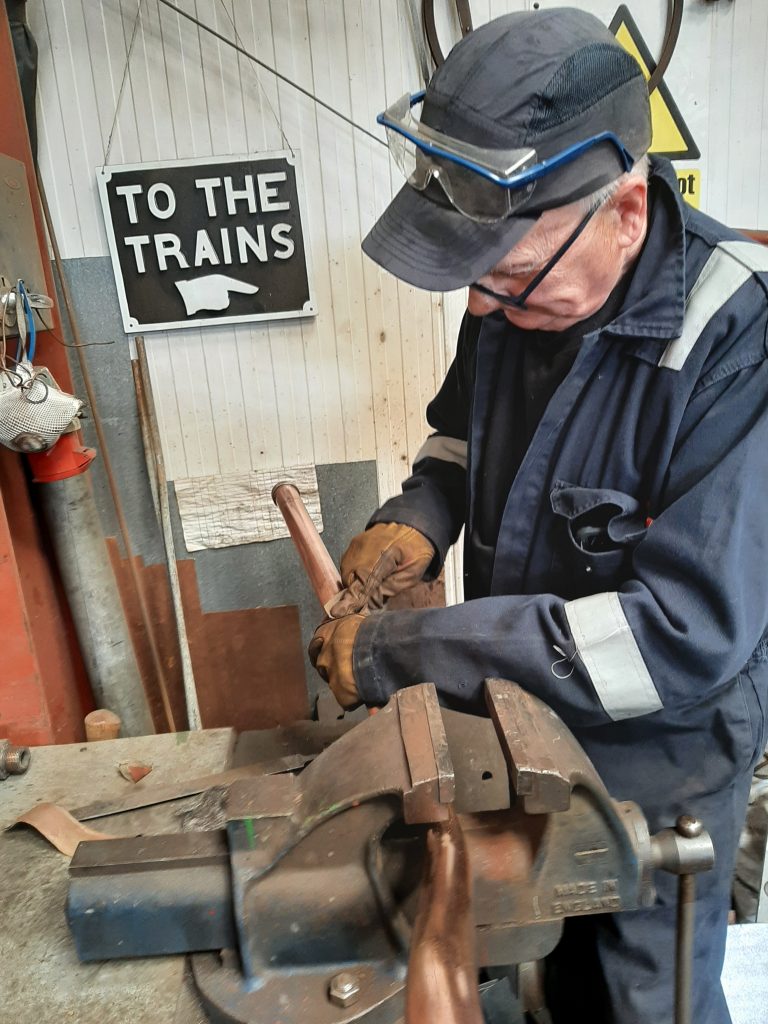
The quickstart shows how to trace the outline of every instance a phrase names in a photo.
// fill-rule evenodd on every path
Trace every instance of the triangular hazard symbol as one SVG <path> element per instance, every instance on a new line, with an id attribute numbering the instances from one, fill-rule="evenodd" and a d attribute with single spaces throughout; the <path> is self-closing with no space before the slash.
<path id="1" fill-rule="evenodd" d="M 698 159 L 701 153 L 666 85 L 663 80 L 650 97 L 653 135 L 650 152 L 673 159 Z M 610 26 L 619 43 L 638 61 L 647 81 L 657 66 L 640 32 L 626 5 L 620 5 Z"/>

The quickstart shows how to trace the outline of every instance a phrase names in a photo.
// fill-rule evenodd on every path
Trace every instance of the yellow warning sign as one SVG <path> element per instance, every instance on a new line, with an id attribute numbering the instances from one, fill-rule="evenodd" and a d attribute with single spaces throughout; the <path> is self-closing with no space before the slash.
<path id="1" fill-rule="evenodd" d="M 694 208 L 699 209 L 701 201 L 701 171 L 697 169 L 689 168 L 688 169 L 676 168 L 676 172 L 681 195 Z"/>
<path id="2" fill-rule="evenodd" d="M 650 96 L 653 135 L 650 152 L 673 159 L 699 159 L 700 152 L 666 84 L 662 81 Z M 610 27 L 619 42 L 638 62 L 647 81 L 655 69 L 655 62 L 635 22 L 626 5 L 620 5 Z"/>

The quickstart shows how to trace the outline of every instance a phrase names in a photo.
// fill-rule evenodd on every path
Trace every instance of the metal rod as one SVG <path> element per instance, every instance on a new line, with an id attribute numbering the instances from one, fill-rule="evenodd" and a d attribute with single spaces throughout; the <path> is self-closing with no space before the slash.
<path id="1" fill-rule="evenodd" d="M 154 457 L 150 439 L 146 411 L 146 400 L 144 392 L 143 382 L 138 360 L 131 359 L 131 363 L 137 402 L 137 407 L 139 415 L 139 423 L 145 462 L 148 468 L 154 465 Z M 156 473 L 148 472 L 149 482 L 153 507 L 158 525 L 161 523 L 160 509 Z"/>
<path id="2" fill-rule="evenodd" d="M 417 4 L 418 0 L 401 0 L 405 13 L 423 85 L 427 85 L 431 76 L 431 71 L 428 53 L 421 27 L 421 19 Z"/>
<path id="3" fill-rule="evenodd" d="M 680 875 L 678 887 L 676 962 L 675 1024 L 691 1024 L 691 1014 L 693 957 L 695 907 L 695 874 Z"/>
<path id="4" fill-rule="evenodd" d="M 198 730 L 202 728 L 201 718 L 189 645 L 178 573 L 169 504 L 167 482 L 150 376 L 143 337 L 137 336 L 135 340 L 141 381 L 141 392 L 138 396 L 140 417 L 144 422 L 143 428 L 146 432 L 152 457 L 153 465 L 148 466 L 148 472 L 155 475 L 162 532 L 166 555 L 167 568 L 173 603 L 174 614 L 180 651 L 183 682 L 189 730 Z"/>
<path id="5" fill-rule="evenodd" d="M 684 0 L 668 0 L 668 14 L 664 41 L 658 64 L 650 76 L 648 83 L 648 90 L 650 96 L 660 84 L 674 54 L 681 28 L 684 10 Z"/>
<path id="6" fill-rule="evenodd" d="M 176 14 L 190 21 L 198 27 L 232 48 L 272 74 L 279 79 L 336 116 L 352 127 L 361 132 L 381 145 L 386 146 L 386 142 L 349 118 L 338 110 L 259 59 L 255 55 L 192 15 L 181 9 L 169 0 L 158 0 L 158 2 L 176 12 Z"/>
<path id="7" fill-rule="evenodd" d="M 92 382 L 67 279 L 64 273 L 60 251 L 42 178 L 38 169 L 37 180 L 43 213 L 65 310 L 84 383 L 108 486 L 116 516 L 128 568 L 137 598 L 141 620 L 146 636 L 153 668 L 157 679 L 164 713 L 169 730 L 175 732 L 176 726 L 170 701 L 165 671 L 159 652 L 152 619 L 149 613 L 144 587 L 135 562 L 127 524 L 114 473 L 97 401 Z"/>

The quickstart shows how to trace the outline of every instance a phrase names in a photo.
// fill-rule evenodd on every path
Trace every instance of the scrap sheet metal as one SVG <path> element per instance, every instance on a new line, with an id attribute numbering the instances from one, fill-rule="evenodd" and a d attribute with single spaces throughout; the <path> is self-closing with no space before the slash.
<path id="1" fill-rule="evenodd" d="M 174 483 L 186 547 L 190 552 L 290 537 L 283 518 L 271 498 L 272 489 L 279 482 L 289 482 L 295 484 L 318 531 L 322 533 L 323 525 L 315 465 L 302 465 L 237 474 L 184 478 L 177 478 Z"/>

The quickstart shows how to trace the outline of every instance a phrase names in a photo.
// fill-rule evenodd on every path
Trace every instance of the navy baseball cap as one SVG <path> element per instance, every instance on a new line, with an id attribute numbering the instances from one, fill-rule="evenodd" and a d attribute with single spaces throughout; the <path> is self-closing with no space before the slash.
<path id="1" fill-rule="evenodd" d="M 617 137 L 636 162 L 648 152 L 652 135 L 648 88 L 640 66 L 596 17 L 574 8 L 555 8 L 545 11 L 508 14 L 483 25 L 458 42 L 431 80 L 423 100 L 421 123 L 444 136 L 487 149 L 535 149 L 537 161 L 546 161 L 568 148 L 608 131 Z M 441 292 L 463 287 L 483 276 L 523 238 L 544 210 L 566 205 L 590 194 L 617 179 L 626 169 L 617 146 L 605 141 L 585 151 L 580 157 L 539 178 L 528 199 L 504 220 L 487 225 L 459 213 L 436 182 L 421 190 L 405 184 L 362 242 L 362 249 L 369 257 L 393 275 L 417 287 Z"/>

